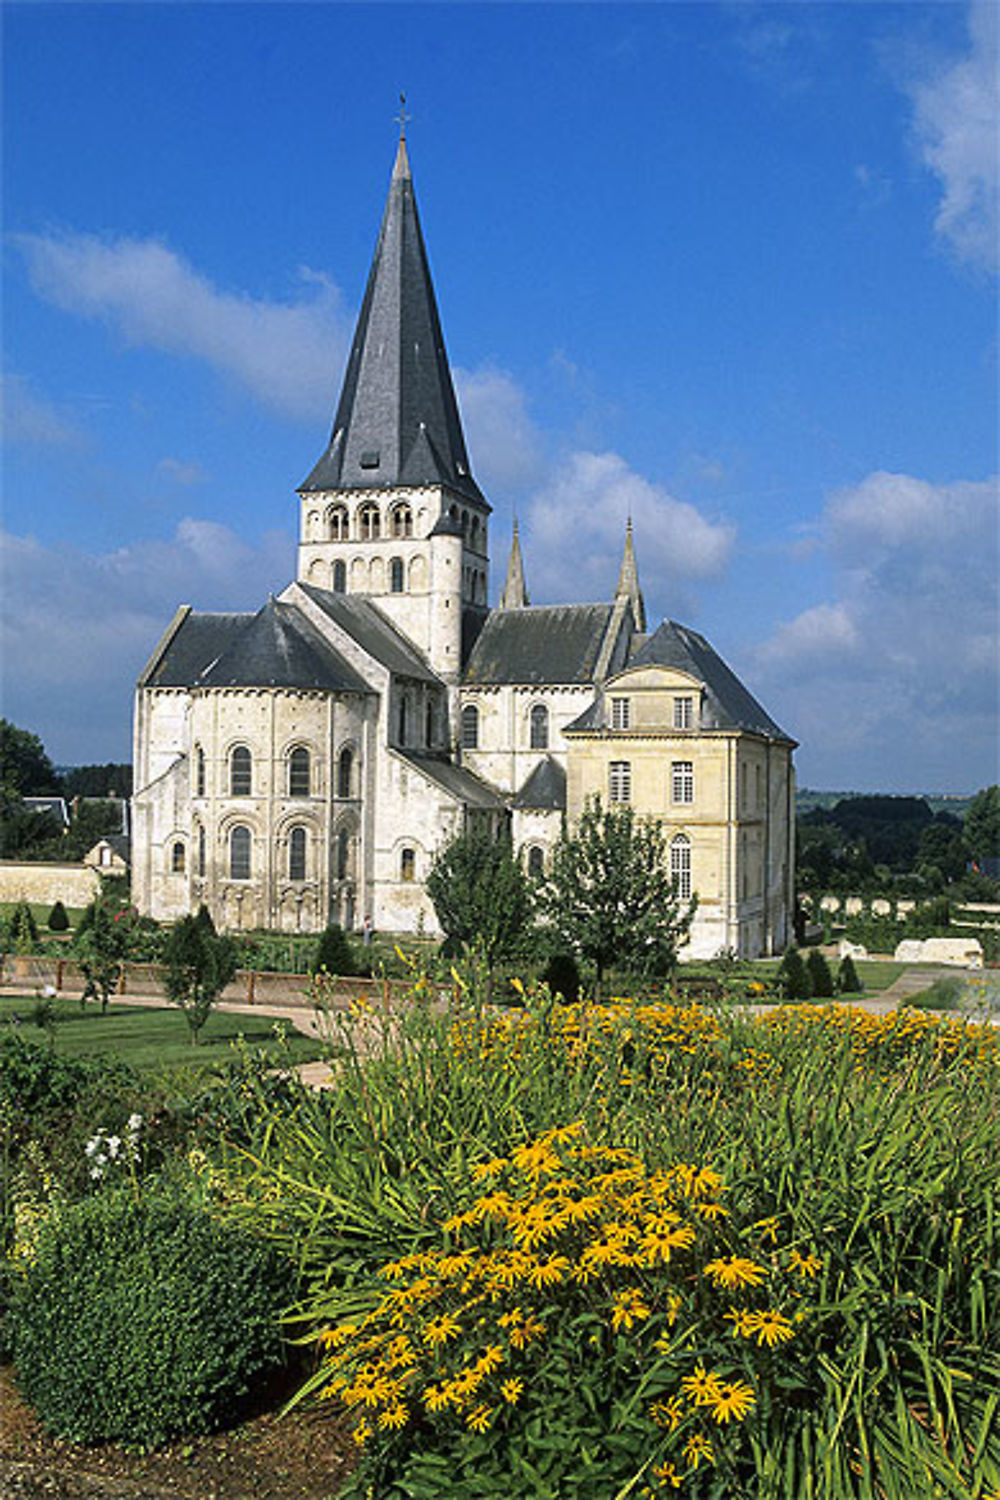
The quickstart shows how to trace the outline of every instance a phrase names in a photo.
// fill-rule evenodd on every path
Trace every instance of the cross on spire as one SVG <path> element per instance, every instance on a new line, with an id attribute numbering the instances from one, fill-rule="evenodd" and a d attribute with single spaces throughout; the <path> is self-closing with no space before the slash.
<path id="1" fill-rule="evenodd" d="M 399 96 L 400 106 L 399 113 L 395 118 L 400 128 L 400 141 L 405 143 L 406 137 L 406 126 L 408 122 L 412 117 L 407 115 L 405 108 L 406 100 L 406 96 L 404 92 L 400 92 Z"/>

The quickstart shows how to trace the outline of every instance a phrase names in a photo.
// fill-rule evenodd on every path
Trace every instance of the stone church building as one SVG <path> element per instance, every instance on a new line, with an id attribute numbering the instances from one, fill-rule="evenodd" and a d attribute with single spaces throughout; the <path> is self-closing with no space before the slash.
<path id="1" fill-rule="evenodd" d="M 319 931 L 331 920 L 356 930 L 367 916 L 383 932 L 437 931 L 423 883 L 437 850 L 463 829 L 509 830 L 529 870 L 542 873 L 565 816 L 572 822 L 592 795 L 662 820 L 679 890 L 700 897 L 688 955 L 711 956 L 726 948 L 750 956 L 782 950 L 789 938 L 793 896 L 793 744 L 700 635 L 669 619 L 648 631 L 630 526 L 614 597 L 603 604 L 530 605 L 516 527 L 500 605 L 488 608 L 490 507 L 471 471 L 422 238 L 404 137 L 400 141 L 384 215 L 328 446 L 302 484 L 297 578 L 255 613 L 205 613 L 181 605 L 138 679 L 134 725 L 133 898 L 141 911 L 169 921 L 205 902 L 220 928 Z"/>

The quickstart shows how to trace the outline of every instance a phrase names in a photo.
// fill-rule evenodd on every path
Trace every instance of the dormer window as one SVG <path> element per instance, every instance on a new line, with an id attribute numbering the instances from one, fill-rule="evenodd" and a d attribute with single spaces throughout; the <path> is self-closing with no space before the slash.
<path id="1" fill-rule="evenodd" d="M 679 696 L 674 699 L 674 708 L 673 725 L 675 729 L 687 730 L 693 728 L 694 718 L 694 699 L 690 696 Z"/>
<path id="2" fill-rule="evenodd" d="M 370 470 L 378 468 L 380 464 L 380 450 L 376 449 L 369 449 L 361 452 L 359 462 L 361 468 Z"/>
<path id="3" fill-rule="evenodd" d="M 613 730 L 626 730 L 630 728 L 630 699 L 623 697 L 611 697 L 611 726 Z"/>

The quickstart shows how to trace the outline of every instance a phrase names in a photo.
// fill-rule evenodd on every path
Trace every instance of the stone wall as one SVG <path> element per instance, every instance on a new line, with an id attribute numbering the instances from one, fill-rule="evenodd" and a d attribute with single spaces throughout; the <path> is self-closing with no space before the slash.
<path id="1" fill-rule="evenodd" d="M 0 903 L 23 901 L 51 905 L 60 899 L 66 907 L 84 908 L 100 893 L 100 876 L 97 869 L 80 863 L 55 863 L 0 861 Z"/>

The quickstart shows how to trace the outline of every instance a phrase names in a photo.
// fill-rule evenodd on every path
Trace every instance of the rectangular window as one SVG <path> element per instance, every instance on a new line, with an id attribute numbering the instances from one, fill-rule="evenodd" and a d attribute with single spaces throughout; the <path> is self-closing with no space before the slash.
<path id="1" fill-rule="evenodd" d="M 614 696 L 611 700 L 611 726 L 613 730 L 627 730 L 630 726 L 630 699 Z"/>
<path id="2" fill-rule="evenodd" d="M 609 771 L 609 798 L 611 803 L 629 803 L 631 799 L 631 766 L 629 762 L 623 761 L 611 761 Z"/>
<path id="3" fill-rule="evenodd" d="M 694 702 L 693 698 L 688 696 L 674 698 L 674 728 L 686 730 L 692 728 L 693 724 Z"/>
<path id="4" fill-rule="evenodd" d="M 688 761 L 672 762 L 672 801 L 676 804 L 691 804 L 694 800 L 694 786 L 693 763 Z"/>

